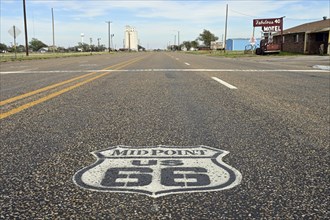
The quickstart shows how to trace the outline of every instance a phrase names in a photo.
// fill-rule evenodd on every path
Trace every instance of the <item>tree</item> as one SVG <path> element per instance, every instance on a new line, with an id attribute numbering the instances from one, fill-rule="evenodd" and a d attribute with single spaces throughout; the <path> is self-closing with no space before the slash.
<path id="1" fill-rule="evenodd" d="M 197 40 L 193 41 L 184 41 L 181 46 L 181 47 L 184 46 L 188 51 L 192 48 L 197 49 L 198 45 L 199 45 Z"/>
<path id="2" fill-rule="evenodd" d="M 101 45 L 97 47 L 97 51 L 105 51 L 106 49 L 105 45 Z"/>
<path id="3" fill-rule="evenodd" d="M 63 53 L 68 51 L 69 50 L 63 47 L 57 47 L 56 49 L 56 53 L 57 52 Z"/>
<path id="4" fill-rule="evenodd" d="M 204 29 L 203 33 L 200 34 L 198 38 L 198 40 L 202 41 L 203 43 L 204 41 L 204 45 L 210 47 L 212 41 L 215 41 L 219 39 L 218 37 L 217 37 L 208 30 L 206 30 Z"/>
<path id="5" fill-rule="evenodd" d="M 42 48 L 45 47 L 47 47 L 47 45 L 43 43 L 43 42 L 35 38 L 31 38 L 33 39 L 29 42 L 29 47 L 32 48 L 33 51 L 37 51 Z"/>
<path id="6" fill-rule="evenodd" d="M 26 50 L 24 45 L 19 45 L 18 47 L 17 45 L 17 49 L 16 47 L 17 52 L 25 52 Z"/>
<path id="7" fill-rule="evenodd" d="M 90 46 L 88 44 L 79 42 L 77 48 L 78 48 L 83 51 L 85 52 L 90 51 Z"/>
<path id="8" fill-rule="evenodd" d="M 191 47 L 197 49 L 197 48 L 199 45 L 198 41 L 196 39 L 195 41 L 191 41 Z"/>
<path id="9" fill-rule="evenodd" d="M 0 51 L 7 51 L 8 49 L 7 45 L 6 45 L 2 43 L 0 43 Z"/>
<path id="10" fill-rule="evenodd" d="M 192 46 L 191 47 L 191 42 L 189 41 L 185 41 L 182 43 L 185 48 L 189 51 Z"/>

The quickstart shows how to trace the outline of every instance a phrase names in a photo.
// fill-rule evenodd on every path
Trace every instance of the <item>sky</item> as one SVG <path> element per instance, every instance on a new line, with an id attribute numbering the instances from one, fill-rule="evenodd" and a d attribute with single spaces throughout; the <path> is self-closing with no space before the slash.
<path id="1" fill-rule="evenodd" d="M 180 43 L 195 40 L 204 29 L 210 31 L 222 40 L 225 33 L 226 7 L 228 3 L 228 19 L 227 38 L 251 38 L 253 30 L 253 19 L 270 18 L 278 18 L 284 16 L 284 30 L 305 23 L 322 20 L 323 16 L 330 17 L 330 4 L 328 0 L 257 0 L 253 1 L 241 0 L 229 0 L 225 1 L 219 0 L 199 1 L 184 0 L 178 1 L 162 0 L 133 0 L 129 1 L 121 0 L 26 0 L 28 39 L 36 38 L 48 45 L 52 45 L 53 40 L 52 27 L 52 7 L 54 14 L 55 45 L 65 47 L 75 46 L 82 41 L 81 34 L 84 33 L 84 43 L 89 43 L 91 37 L 93 44 L 97 45 L 97 39 L 100 38 L 100 43 L 108 47 L 108 25 L 105 21 L 111 21 L 111 34 L 114 34 L 112 48 L 118 49 L 123 47 L 123 43 L 125 26 L 128 25 L 136 28 L 140 44 L 147 49 L 164 49 L 167 45 L 177 43 L 179 34 Z M 14 42 L 13 38 L 8 32 L 14 25 L 21 31 L 16 40 L 17 44 L 25 45 L 24 30 L 23 0 L 0 0 L 0 42 L 10 46 Z M 261 28 L 257 27 L 255 31 L 255 37 L 261 37 Z"/>

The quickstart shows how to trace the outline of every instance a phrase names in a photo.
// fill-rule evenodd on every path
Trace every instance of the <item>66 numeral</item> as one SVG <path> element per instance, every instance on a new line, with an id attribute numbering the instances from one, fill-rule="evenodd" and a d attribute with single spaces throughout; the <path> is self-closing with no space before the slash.
<path id="1" fill-rule="evenodd" d="M 151 184 L 153 179 L 153 170 L 149 167 L 140 167 L 143 166 L 157 165 L 157 160 L 151 160 L 146 163 L 141 163 L 141 161 L 136 160 L 131 163 L 138 167 L 125 167 L 109 168 L 106 172 L 104 177 L 101 183 L 102 186 L 111 187 L 122 187 L 145 186 Z M 173 167 L 183 165 L 183 162 L 180 160 L 165 160 L 161 161 L 161 165 L 165 165 L 170 166 L 161 169 L 160 177 L 160 181 L 161 185 L 168 186 L 176 186 L 180 187 L 195 186 L 205 186 L 210 184 L 210 179 L 205 168 L 197 167 Z"/>

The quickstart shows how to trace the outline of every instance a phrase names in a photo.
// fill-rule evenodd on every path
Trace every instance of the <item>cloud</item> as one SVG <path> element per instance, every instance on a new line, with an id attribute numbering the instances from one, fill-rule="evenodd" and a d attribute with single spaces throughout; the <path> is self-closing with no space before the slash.
<path id="1" fill-rule="evenodd" d="M 34 36 L 48 43 L 51 43 L 51 15 L 50 8 L 54 8 L 55 16 L 55 26 L 56 42 L 63 46 L 75 45 L 80 39 L 80 33 L 85 33 L 86 38 L 102 38 L 102 41 L 107 42 L 107 25 L 105 21 L 112 20 L 111 30 L 115 35 L 113 44 L 122 45 L 124 34 L 124 25 L 131 25 L 137 28 L 141 42 L 149 42 L 150 47 L 157 46 L 162 47 L 174 39 L 175 30 L 180 30 L 180 41 L 187 40 L 194 40 L 205 28 L 216 34 L 220 39 L 224 31 L 226 4 L 229 4 L 228 31 L 228 37 L 250 37 L 252 30 L 252 19 L 257 18 L 277 17 L 286 16 L 283 27 L 287 28 L 307 22 L 314 21 L 315 17 L 320 19 L 324 16 L 329 16 L 329 1 L 310 1 L 284 1 L 273 0 L 257 1 L 150 1 L 141 1 L 79 0 L 33 0 L 27 1 L 29 38 Z M 14 23 L 19 27 L 23 24 L 22 17 L 21 3 L 16 0 L 2 0 L 1 5 L 1 40 L 6 43 L 12 41 L 6 32 Z"/>

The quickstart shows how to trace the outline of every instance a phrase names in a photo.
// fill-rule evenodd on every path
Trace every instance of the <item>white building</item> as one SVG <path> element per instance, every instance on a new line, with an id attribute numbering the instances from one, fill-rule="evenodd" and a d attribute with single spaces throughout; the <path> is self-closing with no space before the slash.
<path id="1" fill-rule="evenodd" d="M 125 49 L 128 49 L 138 51 L 138 35 L 136 29 L 127 25 L 125 28 L 125 46 L 124 44 Z"/>

